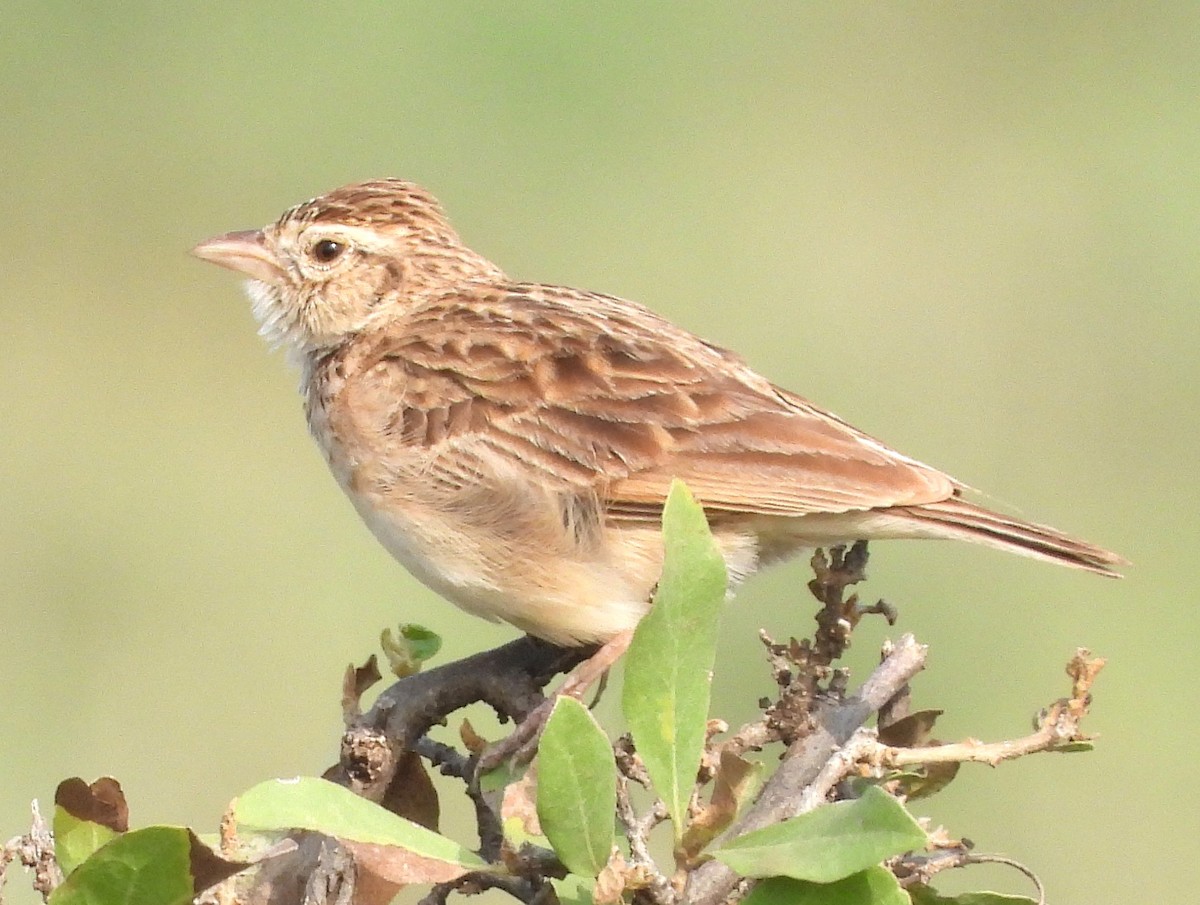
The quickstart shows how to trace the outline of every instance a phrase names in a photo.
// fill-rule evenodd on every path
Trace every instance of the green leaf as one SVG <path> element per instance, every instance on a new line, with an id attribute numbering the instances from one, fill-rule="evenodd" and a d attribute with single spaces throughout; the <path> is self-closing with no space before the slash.
<path id="1" fill-rule="evenodd" d="M 955 896 L 942 896 L 929 886 L 915 886 L 909 889 L 912 905 L 1036 905 L 1036 900 L 1028 897 L 984 891 L 963 893 Z"/>
<path id="2" fill-rule="evenodd" d="M 238 827 L 266 831 L 301 829 L 319 832 L 349 842 L 404 849 L 425 861 L 432 861 L 458 869 L 457 873 L 486 868 L 486 864 L 474 854 L 448 838 L 398 816 L 334 783 L 310 776 L 287 780 L 271 780 L 254 786 L 234 802 L 233 811 Z M 454 870 L 441 870 L 439 874 L 454 874 Z M 435 865 L 430 865 L 430 871 L 440 871 Z M 413 878 L 403 882 L 420 882 Z"/>
<path id="3" fill-rule="evenodd" d="M 593 905 L 594 900 L 593 895 L 594 885 L 593 878 L 581 876 L 577 874 L 568 874 L 564 879 L 551 878 L 550 882 L 553 887 L 561 905 Z"/>
<path id="4" fill-rule="evenodd" d="M 885 859 L 910 851 L 925 848 L 927 835 L 900 803 L 878 787 L 869 787 L 858 800 L 833 803 L 774 825 L 748 833 L 729 842 L 711 853 L 743 876 L 754 877 L 783 876 L 820 883 L 831 883 L 878 864 Z"/>
<path id="5" fill-rule="evenodd" d="M 397 637 L 390 629 L 385 628 L 381 634 L 381 646 L 388 659 L 391 670 L 397 677 L 402 678 L 415 674 L 420 671 L 424 663 L 436 655 L 441 648 L 442 640 L 439 635 L 421 625 L 413 623 L 401 623 Z"/>
<path id="6" fill-rule="evenodd" d="M 617 776 L 613 753 L 609 740 L 586 708 L 574 698 L 559 697 L 539 741 L 537 784 L 537 815 L 543 831 L 564 865 L 575 874 L 596 877 L 609 860 L 614 842 L 614 818 Z"/>
<path id="7" fill-rule="evenodd" d="M 77 867 L 49 898 L 50 905 L 184 905 L 202 891 L 242 869 L 247 865 L 222 860 L 205 847 L 188 829 L 175 827 L 153 826 L 118 836 Z"/>
<path id="8" fill-rule="evenodd" d="M 119 835 L 115 831 L 94 822 L 79 819 L 60 808 L 56 808 L 53 820 L 55 857 L 64 873 L 68 875 L 100 848 Z"/>
<path id="9" fill-rule="evenodd" d="M 480 791 L 486 793 L 498 792 L 513 782 L 518 781 L 524 774 L 525 768 L 516 769 L 507 761 L 503 761 L 494 768 L 481 774 L 479 778 Z"/>
<path id="10" fill-rule="evenodd" d="M 413 623 L 403 623 L 399 626 L 401 636 L 407 643 L 415 659 L 422 661 L 426 661 L 432 658 L 441 650 L 442 640 L 438 634 L 421 625 Z"/>
<path id="11" fill-rule="evenodd" d="M 681 843 L 687 804 L 695 782 L 705 738 L 719 614 L 727 590 L 726 566 L 709 530 L 704 513 L 681 482 L 674 481 L 663 512 L 664 566 L 652 609 L 637 627 L 626 658 L 622 705 L 634 742 L 655 787 L 672 817 L 676 847 Z"/>
<path id="12" fill-rule="evenodd" d="M 872 867 L 836 882 L 825 884 L 813 883 L 782 877 L 766 879 L 759 883 L 743 901 L 743 905 L 909 905 L 910 899 L 891 872 L 882 867 Z"/>
<path id="13" fill-rule="evenodd" d="M 529 832 L 524 821 L 518 817 L 509 817 L 502 820 L 501 828 L 506 842 L 515 850 L 526 844 L 539 845 L 543 848 L 548 848 L 545 835 L 536 835 Z"/>

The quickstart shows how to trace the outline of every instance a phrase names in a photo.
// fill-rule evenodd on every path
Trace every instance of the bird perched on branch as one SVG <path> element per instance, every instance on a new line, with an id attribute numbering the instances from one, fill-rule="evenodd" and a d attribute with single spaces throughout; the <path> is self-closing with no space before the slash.
<path id="1" fill-rule="evenodd" d="M 1120 556 L 1052 529 L 988 510 L 963 498 L 964 484 L 883 444 L 756 373 L 734 354 L 699 338 L 634 302 L 589 291 L 510 280 L 501 269 L 463 244 L 434 197 L 410 182 L 388 179 L 346 186 L 292 208 L 264 229 L 225 234 L 196 245 L 196 256 L 244 274 L 261 333 L 299 363 L 307 421 L 339 484 L 381 543 L 420 580 L 461 608 L 562 645 L 602 642 L 629 631 L 646 611 L 662 564 L 661 512 L 672 478 L 681 478 L 702 504 L 734 582 L 806 548 L 859 539 L 946 538 L 970 541 L 1105 575 L 1115 575 Z"/>

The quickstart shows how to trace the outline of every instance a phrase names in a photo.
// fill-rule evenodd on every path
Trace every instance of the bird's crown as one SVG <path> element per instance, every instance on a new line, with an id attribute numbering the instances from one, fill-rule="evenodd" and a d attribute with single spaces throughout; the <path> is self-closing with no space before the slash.
<path id="1" fill-rule="evenodd" d="M 383 230 L 400 228 L 412 233 L 434 233 L 457 238 L 441 205 L 433 195 L 414 183 L 396 178 L 383 178 L 346 185 L 297 205 L 284 213 L 278 220 L 278 226 L 329 223 Z"/>

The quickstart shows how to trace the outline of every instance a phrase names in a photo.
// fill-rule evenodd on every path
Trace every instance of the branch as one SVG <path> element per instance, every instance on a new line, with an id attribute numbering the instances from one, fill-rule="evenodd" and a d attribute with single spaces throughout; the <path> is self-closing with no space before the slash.
<path id="1" fill-rule="evenodd" d="M 0 850 L 0 901 L 2 901 L 3 886 L 7 876 L 7 868 L 15 860 L 26 868 L 34 871 L 33 889 L 47 901 L 54 889 L 63 882 L 63 875 L 55 856 L 53 836 L 39 809 L 38 803 L 35 799 L 31 804 L 32 816 L 30 832 L 7 841 Z"/>
<path id="2" fill-rule="evenodd" d="M 756 803 L 729 833 L 728 839 L 799 814 L 799 797 L 805 788 L 819 773 L 834 752 L 848 741 L 855 730 L 894 696 L 924 667 L 927 647 L 917 643 L 911 634 L 905 634 L 853 697 L 842 703 L 821 709 L 817 715 L 817 728 L 813 733 L 795 742 L 788 750 L 780 767 L 768 782 Z"/>
<path id="3" fill-rule="evenodd" d="M 528 635 L 500 647 L 422 672 L 398 681 L 382 694 L 361 722 L 383 729 L 390 738 L 408 744 L 456 710 L 480 701 L 489 704 L 502 719 L 521 720 L 544 700 L 541 690 L 554 676 L 585 660 L 591 652 L 591 648 L 561 648 Z"/>
<path id="4" fill-rule="evenodd" d="M 801 793 L 797 799 L 796 814 L 805 813 L 814 809 L 825 803 L 836 786 L 849 775 L 854 772 L 859 762 L 869 757 L 878 747 L 875 731 L 865 726 L 857 728 L 846 743 L 832 754 L 817 774 Z"/>
<path id="5" fill-rule="evenodd" d="M 629 845 L 632 869 L 641 871 L 647 883 L 646 890 L 651 901 L 659 903 L 674 902 L 675 895 L 668 878 L 662 874 L 649 850 L 648 838 L 651 831 L 667 818 L 667 811 L 661 800 L 656 799 L 648 813 L 639 819 L 630 798 L 629 779 L 621 774 L 618 778 L 617 797 L 617 816 Z"/>
<path id="6" fill-rule="evenodd" d="M 816 779 L 833 754 L 850 739 L 855 730 L 899 692 L 925 664 L 927 648 L 916 642 L 912 635 L 905 634 L 854 696 L 841 703 L 823 708 L 817 713 L 815 731 L 792 743 L 779 768 L 767 783 L 755 804 L 723 837 L 725 841 L 801 813 L 802 801 L 811 809 L 813 804 L 804 800 L 803 792 Z M 738 882 L 738 877 L 729 867 L 717 861 L 710 861 L 698 868 L 689 878 L 682 901 L 684 905 L 718 905 L 731 893 Z"/>
<path id="7" fill-rule="evenodd" d="M 502 646 L 398 680 L 383 692 L 365 714 L 358 713 L 357 698 L 364 686 L 357 676 L 342 707 L 348 718 L 339 761 L 324 776 L 387 808 L 393 799 L 389 794 L 394 782 L 405 783 L 403 769 L 412 765 L 408 751 L 423 753 L 442 769 L 461 776 L 470 762 L 424 737 L 429 728 L 444 722 L 448 715 L 477 701 L 489 704 L 503 720 L 519 721 L 544 701 L 542 689 L 556 674 L 567 671 L 590 655 L 590 648 L 564 649 L 527 636 Z M 255 905 L 293 905 L 303 892 L 307 901 L 335 901 L 354 885 L 355 870 L 352 861 L 329 857 L 336 840 L 319 837 L 306 841 L 301 833 L 299 850 L 263 873 L 248 898 Z M 453 890 L 474 890 L 496 885 L 524 900 L 532 899 L 537 889 L 528 881 L 518 877 L 496 880 L 484 875 L 474 875 L 434 888 L 428 899 L 435 902 Z M 501 838 L 499 823 L 474 786 L 468 792 L 476 806 L 483 853 L 497 855 Z M 390 900 L 392 892 L 357 891 L 355 901 Z M 305 884 L 317 876 L 323 895 L 305 891 Z"/>
<path id="8" fill-rule="evenodd" d="M 325 776 L 376 802 L 381 801 L 395 774 L 398 751 L 413 749 L 430 728 L 443 722 L 448 715 L 477 701 L 489 704 L 503 720 L 519 721 L 545 700 L 541 689 L 558 673 L 567 671 L 590 655 L 590 648 L 561 648 L 528 636 L 502 646 L 398 680 L 381 694 L 369 711 L 352 722 L 346 729 L 339 764 L 329 770 Z"/>
<path id="9" fill-rule="evenodd" d="M 906 889 L 918 884 L 928 885 L 932 877 L 945 870 L 961 869 L 978 864 L 999 864 L 1013 868 L 1032 882 L 1037 893 L 1037 905 L 1046 905 L 1046 893 L 1044 884 L 1035 872 L 1020 862 L 1004 856 L 972 853 L 969 844 L 959 843 L 948 848 L 928 853 L 911 853 L 895 860 L 889 865 L 897 875 L 900 885 Z"/>

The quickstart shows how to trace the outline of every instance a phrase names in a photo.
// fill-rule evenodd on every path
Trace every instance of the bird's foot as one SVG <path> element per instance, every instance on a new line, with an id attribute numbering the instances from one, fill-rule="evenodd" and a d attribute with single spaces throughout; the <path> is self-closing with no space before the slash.
<path id="1" fill-rule="evenodd" d="M 580 700 L 592 686 L 603 681 L 609 670 L 627 649 L 632 638 L 632 630 L 627 630 L 608 640 L 590 657 L 574 669 L 560 688 L 528 714 L 509 736 L 488 746 L 480 756 L 477 773 L 486 773 L 506 762 L 519 766 L 529 762 L 536 753 L 540 736 L 558 698 L 566 695 Z"/>

